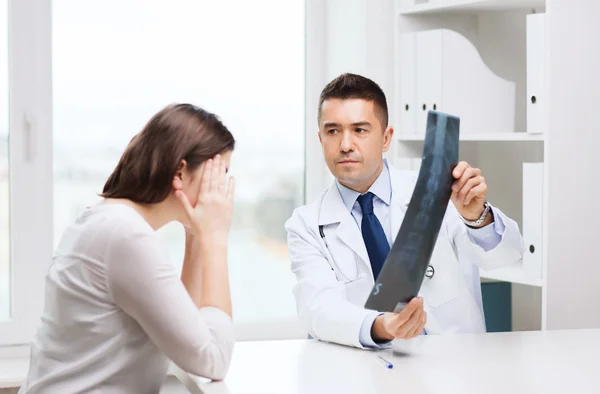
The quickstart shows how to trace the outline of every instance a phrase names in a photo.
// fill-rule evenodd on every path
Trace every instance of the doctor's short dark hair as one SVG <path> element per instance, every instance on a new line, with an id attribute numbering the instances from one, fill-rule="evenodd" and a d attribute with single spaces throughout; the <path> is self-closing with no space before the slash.
<path id="1" fill-rule="evenodd" d="M 319 103 L 318 119 L 320 124 L 322 104 L 329 99 L 361 99 L 374 102 L 376 114 L 384 130 L 388 127 L 388 108 L 385 94 L 378 84 L 366 77 L 360 75 L 349 73 L 344 73 L 327 84 L 321 93 Z"/>
<path id="2" fill-rule="evenodd" d="M 193 105 L 184 103 L 168 105 L 153 116 L 139 133 L 133 137 L 120 159 L 116 167 L 106 182 L 100 196 L 107 198 L 126 198 L 138 203 L 152 204 L 161 202 L 168 197 L 172 189 L 172 182 L 183 160 L 186 161 L 188 171 L 194 171 L 205 161 L 217 155 L 234 149 L 235 141 L 231 133 L 216 115 Z"/>

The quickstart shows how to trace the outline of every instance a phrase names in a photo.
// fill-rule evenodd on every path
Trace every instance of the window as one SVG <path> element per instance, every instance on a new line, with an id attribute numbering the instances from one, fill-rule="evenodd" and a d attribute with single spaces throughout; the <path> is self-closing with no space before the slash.
<path id="1" fill-rule="evenodd" d="M 0 321 L 10 319 L 10 287 L 11 283 L 10 276 L 10 222 L 9 213 L 10 209 L 9 200 L 9 159 L 8 152 L 9 146 L 8 133 L 9 129 L 8 116 L 8 47 L 7 0 L 2 0 L 0 3 Z"/>
<path id="2" fill-rule="evenodd" d="M 290 271 L 284 225 L 294 208 L 304 202 L 304 90 L 304 1 L 287 1 L 151 1 L 113 0 L 94 3 L 64 0 L 53 4 L 54 226 L 54 244 L 58 242 L 65 228 L 85 206 L 95 203 L 106 179 L 129 141 L 159 109 L 172 102 L 190 102 L 218 114 L 237 139 L 231 170 L 237 181 L 235 211 L 230 241 L 229 261 L 234 320 L 241 329 L 240 337 L 274 336 L 267 326 L 280 331 L 286 326 L 297 335 L 297 319 L 292 289 L 295 279 Z M 183 230 L 177 223 L 160 230 L 175 262 L 181 264 L 184 248 Z"/>

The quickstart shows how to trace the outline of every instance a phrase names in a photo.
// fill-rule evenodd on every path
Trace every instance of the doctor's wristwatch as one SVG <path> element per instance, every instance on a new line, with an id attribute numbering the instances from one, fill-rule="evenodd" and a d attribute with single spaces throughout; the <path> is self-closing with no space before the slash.
<path id="1" fill-rule="evenodd" d="M 484 221 L 489 213 L 491 209 L 491 206 L 488 201 L 484 201 L 484 209 L 482 213 L 479 218 L 473 221 L 468 220 L 463 217 L 463 216 L 459 214 L 461 218 L 466 225 L 471 227 L 478 228 Z"/>

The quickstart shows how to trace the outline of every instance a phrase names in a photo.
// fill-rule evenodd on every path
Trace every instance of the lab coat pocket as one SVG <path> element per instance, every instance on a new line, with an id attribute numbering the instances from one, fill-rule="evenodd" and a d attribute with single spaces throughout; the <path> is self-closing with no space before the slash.
<path id="1" fill-rule="evenodd" d="M 457 298 L 460 293 L 460 282 L 461 280 L 459 266 L 452 247 L 445 233 L 440 232 L 438 239 L 430 260 L 429 275 L 425 275 L 420 294 L 426 303 L 433 308 L 439 307 Z"/>

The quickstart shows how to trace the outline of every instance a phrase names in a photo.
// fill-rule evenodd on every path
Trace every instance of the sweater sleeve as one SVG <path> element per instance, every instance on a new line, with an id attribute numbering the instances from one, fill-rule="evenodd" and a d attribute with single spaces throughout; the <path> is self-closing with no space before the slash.
<path id="1" fill-rule="evenodd" d="M 120 238 L 117 232 L 111 241 L 106 255 L 107 279 L 108 288 L 115 303 L 124 311 L 136 320 L 154 343 L 176 364 L 186 372 L 216 380 L 224 379 L 229 367 L 235 341 L 232 319 L 223 311 L 213 307 L 197 308 L 181 281 L 175 268 L 169 261 L 157 235 L 153 233 L 140 232 Z"/>

